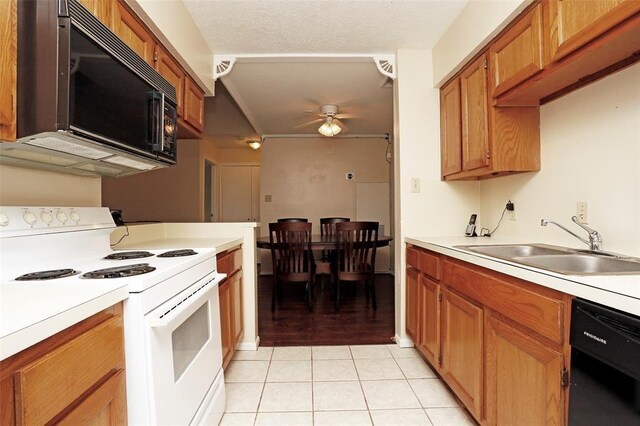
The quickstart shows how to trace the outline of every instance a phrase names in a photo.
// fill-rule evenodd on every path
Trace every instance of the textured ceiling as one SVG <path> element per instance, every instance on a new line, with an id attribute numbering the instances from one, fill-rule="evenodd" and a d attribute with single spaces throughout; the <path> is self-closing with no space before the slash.
<path id="1" fill-rule="evenodd" d="M 365 1 L 269 0 L 184 0 L 188 9 L 207 42 L 215 54 L 318 53 L 393 53 L 400 48 L 431 48 L 466 4 L 468 0 L 432 0 L 396 1 L 371 0 Z"/>
<path id="2" fill-rule="evenodd" d="M 468 0 L 448 0 L 396 1 L 378 0 L 359 1 L 331 0 L 184 0 L 197 26 L 215 54 L 263 54 L 276 56 L 290 54 L 393 54 L 400 48 L 428 49 L 433 46 L 466 4 Z M 382 87 L 385 79 L 377 70 L 373 61 L 298 59 L 255 60 L 244 58 L 238 61 L 230 73 L 220 78 L 252 125 L 238 118 L 239 110 L 225 91 L 217 92 L 215 101 L 207 100 L 207 134 L 214 135 L 218 146 L 241 147 L 246 144 L 237 140 L 237 136 L 251 137 L 251 125 L 258 134 L 317 134 L 320 123 L 304 124 L 318 118 L 319 107 L 324 104 L 337 104 L 341 112 L 355 117 L 343 120 L 343 135 L 393 133 L 393 89 L 388 85 Z"/>

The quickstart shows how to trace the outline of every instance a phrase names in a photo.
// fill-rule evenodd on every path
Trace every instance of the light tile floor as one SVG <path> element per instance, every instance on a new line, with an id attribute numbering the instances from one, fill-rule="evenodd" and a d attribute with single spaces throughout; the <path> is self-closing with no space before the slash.
<path id="1" fill-rule="evenodd" d="M 338 426 L 383 425 L 406 426 L 413 425 L 458 426 L 475 425 L 436 375 L 413 348 L 402 349 L 394 345 L 367 345 L 363 346 L 278 347 L 262 347 L 257 351 L 238 351 L 225 372 L 227 398 L 226 411 L 220 425 L 271 425 L 286 426 L 323 425 Z"/>

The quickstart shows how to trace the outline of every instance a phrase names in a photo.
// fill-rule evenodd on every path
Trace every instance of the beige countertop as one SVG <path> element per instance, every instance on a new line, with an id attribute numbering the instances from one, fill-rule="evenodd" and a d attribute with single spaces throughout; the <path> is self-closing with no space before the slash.
<path id="1" fill-rule="evenodd" d="M 589 276 L 567 275 L 552 272 L 472 252 L 457 246 L 466 245 L 516 244 L 531 243 L 531 241 L 519 241 L 515 239 L 452 237 L 406 237 L 405 242 L 464 261 L 531 282 L 630 313 L 640 316 L 640 275 L 607 275 Z"/>

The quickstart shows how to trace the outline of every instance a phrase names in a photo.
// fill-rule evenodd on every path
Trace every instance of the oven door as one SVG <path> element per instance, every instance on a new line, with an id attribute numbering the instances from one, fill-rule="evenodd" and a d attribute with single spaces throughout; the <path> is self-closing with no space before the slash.
<path id="1" fill-rule="evenodd" d="M 153 395 L 151 408 L 155 416 L 156 423 L 169 424 L 189 424 L 222 366 L 222 357 L 218 284 L 226 275 L 214 273 L 202 279 L 145 316 L 150 350 L 148 355 L 150 362 L 148 366 Z"/>

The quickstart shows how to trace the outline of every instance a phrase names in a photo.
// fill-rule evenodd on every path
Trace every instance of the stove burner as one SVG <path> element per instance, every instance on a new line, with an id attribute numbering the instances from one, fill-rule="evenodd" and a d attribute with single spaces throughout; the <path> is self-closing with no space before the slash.
<path id="1" fill-rule="evenodd" d="M 147 251 L 130 251 L 126 252 L 118 252 L 108 255 L 102 259 L 109 260 L 124 260 L 140 258 L 149 257 L 154 255 Z"/>
<path id="2" fill-rule="evenodd" d="M 44 280 L 47 280 L 61 278 L 76 275 L 81 272 L 71 269 L 61 269 L 57 270 L 52 270 L 29 273 L 20 276 L 15 279 L 19 281 Z"/>
<path id="3" fill-rule="evenodd" d="M 175 257 L 190 256 L 198 254 L 198 253 L 191 249 L 182 249 L 178 250 L 174 250 L 170 251 L 157 255 L 157 257 Z"/>
<path id="4" fill-rule="evenodd" d="M 129 277 L 148 273 L 153 271 L 157 268 L 151 266 L 147 263 L 139 263 L 141 264 L 128 265 L 117 267 L 109 268 L 88 272 L 82 275 L 82 278 L 102 279 L 105 278 L 114 278 Z"/>

